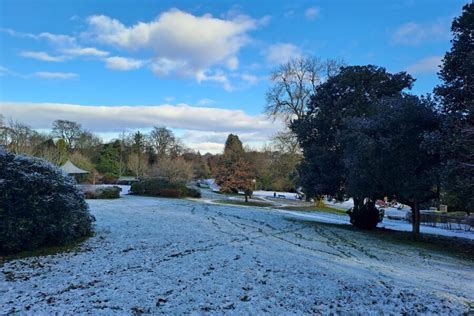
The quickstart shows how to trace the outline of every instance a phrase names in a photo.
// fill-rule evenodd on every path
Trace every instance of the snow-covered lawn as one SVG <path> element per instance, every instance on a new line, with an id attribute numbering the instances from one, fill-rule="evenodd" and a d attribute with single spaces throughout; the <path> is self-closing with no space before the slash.
<path id="1" fill-rule="evenodd" d="M 42 257 L 20 259 L 6 262 L 0 269 L 0 314 L 12 312 L 35 314 L 67 313 L 100 314 L 164 313 L 169 314 L 196 313 L 263 314 L 338 313 L 342 314 L 419 313 L 460 314 L 468 311 L 468 303 L 474 301 L 474 267 L 472 262 L 400 243 L 385 242 L 371 234 L 307 221 L 303 218 L 290 220 L 291 214 L 279 211 L 207 204 L 191 201 L 126 196 L 116 200 L 88 200 L 96 219 L 96 235 L 81 245 L 78 251 Z"/>

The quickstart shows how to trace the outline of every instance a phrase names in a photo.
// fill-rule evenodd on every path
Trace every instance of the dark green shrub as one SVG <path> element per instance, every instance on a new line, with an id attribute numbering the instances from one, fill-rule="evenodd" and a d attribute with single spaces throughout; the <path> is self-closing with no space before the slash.
<path id="1" fill-rule="evenodd" d="M 73 178 L 64 175 L 60 169 L 41 159 L 15 155 L 0 149 L 0 254 L 5 254 L 32 249 L 48 245 L 63 245 L 73 241 L 74 239 L 85 236 L 91 233 L 91 224 L 94 219 L 90 214 L 82 193 L 75 185 Z"/>
<path id="2" fill-rule="evenodd" d="M 201 198 L 201 191 L 199 189 L 191 188 L 186 188 L 187 190 L 187 194 L 185 194 L 189 197 L 196 198 Z"/>
<path id="3" fill-rule="evenodd" d="M 94 190 L 89 191 L 85 191 L 84 194 L 86 199 L 115 199 L 120 198 L 120 193 L 122 190 L 121 188 L 116 186 L 111 186 L 113 187 L 101 187 Z"/>
<path id="4" fill-rule="evenodd" d="M 103 178 L 103 182 L 106 184 L 116 184 L 117 180 L 118 182 L 118 178 L 115 174 L 111 173 L 106 173 Z"/>
<path id="5" fill-rule="evenodd" d="M 163 178 L 146 178 L 132 184 L 130 190 L 131 194 L 140 195 L 160 197 L 170 197 L 174 198 L 187 197 L 200 197 L 201 195 L 199 190 L 187 188 L 184 183 L 174 183 L 167 180 Z"/>
<path id="6" fill-rule="evenodd" d="M 181 191 L 177 189 L 161 189 L 159 192 L 159 196 L 161 197 L 176 198 L 180 198 L 181 196 Z"/>
<path id="7" fill-rule="evenodd" d="M 376 227 L 378 223 L 382 221 L 383 217 L 383 213 L 382 213 L 375 207 L 375 203 L 371 202 L 368 202 L 360 206 L 355 205 L 352 209 L 347 212 L 350 217 L 350 222 L 355 226 L 364 229 L 372 229 Z"/>

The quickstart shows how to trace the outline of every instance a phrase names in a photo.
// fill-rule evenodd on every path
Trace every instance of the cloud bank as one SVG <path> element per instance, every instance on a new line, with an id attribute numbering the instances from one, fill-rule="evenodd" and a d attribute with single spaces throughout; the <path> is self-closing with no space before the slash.
<path id="1" fill-rule="evenodd" d="M 50 129 L 53 121 L 59 119 L 71 120 L 81 123 L 84 128 L 99 133 L 116 133 L 141 129 L 145 130 L 155 126 L 163 126 L 184 131 L 183 141 L 191 148 L 205 152 L 210 151 L 216 152 L 222 149 L 226 138 L 229 133 L 237 133 L 243 140 L 251 145 L 256 146 L 268 140 L 283 125 L 279 122 L 273 122 L 263 115 L 249 115 L 242 111 L 207 107 L 196 107 L 185 104 L 171 105 L 167 104 L 152 106 L 87 106 L 72 104 L 46 103 L 28 103 L 0 102 L 0 113 L 7 118 L 12 118 L 26 123 L 36 129 Z"/>

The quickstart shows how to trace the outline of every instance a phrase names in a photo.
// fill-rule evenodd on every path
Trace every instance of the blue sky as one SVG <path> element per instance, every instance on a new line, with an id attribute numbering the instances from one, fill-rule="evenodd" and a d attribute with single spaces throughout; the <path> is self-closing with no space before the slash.
<path id="1" fill-rule="evenodd" d="M 154 125 L 165 125 L 176 131 L 193 148 L 212 151 L 219 151 L 228 132 L 239 132 L 249 144 L 261 144 L 278 128 L 278 124 L 270 122 L 262 115 L 270 70 L 291 56 L 306 55 L 342 59 L 347 65 L 372 64 L 383 66 L 393 72 L 407 70 L 417 79 L 413 92 L 419 94 L 429 93 L 438 82 L 436 72 L 441 58 L 450 46 L 450 25 L 453 18 L 460 14 L 464 1 L 449 0 L 411 1 L 149 1 L 9 1 L 0 1 L 0 113 L 29 124 L 35 128 L 46 129 L 55 118 L 76 119 L 89 129 L 111 136 L 120 130 L 146 129 Z"/>

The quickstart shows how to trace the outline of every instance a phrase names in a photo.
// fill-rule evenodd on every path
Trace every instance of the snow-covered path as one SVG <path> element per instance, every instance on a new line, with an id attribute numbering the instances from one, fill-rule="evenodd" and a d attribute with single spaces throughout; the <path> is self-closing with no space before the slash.
<path id="1" fill-rule="evenodd" d="M 89 200 L 92 212 L 97 218 L 97 234 L 82 245 L 78 251 L 37 258 L 20 259 L 5 263 L 0 270 L 0 314 L 11 312 L 38 314 L 64 313 L 103 314 L 165 313 L 170 314 L 196 313 L 263 314 L 339 313 L 344 314 L 417 313 L 461 314 L 468 310 L 467 303 L 474 301 L 474 265 L 470 262 L 398 243 L 386 243 L 369 234 L 300 220 L 288 220 L 287 214 L 269 210 L 205 204 L 191 201 L 126 196 L 116 200 Z"/>

